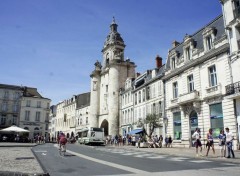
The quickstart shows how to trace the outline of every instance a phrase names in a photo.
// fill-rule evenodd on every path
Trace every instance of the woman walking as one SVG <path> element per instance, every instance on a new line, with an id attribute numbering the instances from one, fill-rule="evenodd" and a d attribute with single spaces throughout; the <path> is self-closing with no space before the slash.
<path id="1" fill-rule="evenodd" d="M 224 134 L 224 130 L 221 130 L 219 136 L 218 137 L 219 141 L 220 151 L 221 157 L 225 157 L 226 149 L 226 144 L 225 146 L 226 140 L 226 135 Z"/>
<path id="2" fill-rule="evenodd" d="M 213 133 L 212 135 L 213 131 L 210 127 L 209 132 L 207 135 L 207 142 L 206 147 L 207 145 L 207 151 L 206 155 L 207 157 L 210 149 L 210 147 L 212 147 L 213 153 L 214 155 L 215 153 L 214 145 L 213 138 Z"/>

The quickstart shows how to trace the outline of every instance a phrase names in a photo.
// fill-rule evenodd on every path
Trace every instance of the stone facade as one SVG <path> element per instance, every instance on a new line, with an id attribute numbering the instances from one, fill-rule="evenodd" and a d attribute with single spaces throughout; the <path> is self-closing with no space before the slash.
<path id="1" fill-rule="evenodd" d="M 230 74 L 230 82 L 226 87 L 226 97 L 230 103 L 234 106 L 231 112 L 230 112 L 234 118 L 232 118 L 232 124 L 229 129 L 238 132 L 238 135 L 236 135 L 238 142 L 240 138 L 240 83 L 240 77 L 239 73 L 240 63 L 240 52 L 239 54 L 240 48 L 240 4 L 239 0 L 221 0 L 225 24 L 225 28 L 227 32 L 229 45 L 230 45 L 230 51 L 228 59 L 228 62 L 231 69 Z M 237 128 L 235 125 L 233 124 L 237 124 Z M 240 146 L 237 147 L 240 148 Z"/>
<path id="2" fill-rule="evenodd" d="M 95 64 L 95 69 L 90 76 L 91 76 L 91 88 L 90 111 L 90 126 L 104 128 L 104 132 L 105 131 L 109 132 L 105 135 L 115 135 L 119 133 L 119 92 L 120 88 L 124 87 L 125 82 L 128 77 L 134 77 L 135 73 L 135 64 L 128 59 L 126 61 L 124 58 L 124 51 L 125 45 L 123 40 L 117 30 L 117 25 L 114 18 L 110 28 L 110 32 L 107 37 L 102 51 L 103 57 L 102 63 L 97 61 Z"/>
<path id="3" fill-rule="evenodd" d="M 46 137 L 48 136 L 49 115 L 50 109 L 50 99 L 42 97 L 38 92 L 36 88 L 27 87 L 1 84 L 0 87 L 0 99 L 1 109 L 0 113 L 1 117 L 1 124 L 0 129 L 8 127 L 12 125 L 16 125 L 22 128 L 29 130 L 29 138 L 33 138 L 37 133 Z"/>

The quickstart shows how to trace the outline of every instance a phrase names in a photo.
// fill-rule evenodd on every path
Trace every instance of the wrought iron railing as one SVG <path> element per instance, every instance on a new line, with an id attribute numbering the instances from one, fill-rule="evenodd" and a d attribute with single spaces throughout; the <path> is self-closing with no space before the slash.
<path id="1" fill-rule="evenodd" d="M 239 82 L 233 83 L 226 86 L 226 95 L 230 95 L 238 93 L 240 93 L 240 80 Z"/>

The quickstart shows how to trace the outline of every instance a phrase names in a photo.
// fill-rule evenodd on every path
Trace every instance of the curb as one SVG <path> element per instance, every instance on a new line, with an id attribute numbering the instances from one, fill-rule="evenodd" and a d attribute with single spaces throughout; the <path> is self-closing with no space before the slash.
<path id="1" fill-rule="evenodd" d="M 43 174 L 37 173 L 30 173 L 32 174 L 28 173 L 17 172 L 13 172 L 3 171 L 5 172 L 0 171 L 0 175 L 3 176 L 51 176 L 47 173 L 48 174 L 42 173 Z"/>

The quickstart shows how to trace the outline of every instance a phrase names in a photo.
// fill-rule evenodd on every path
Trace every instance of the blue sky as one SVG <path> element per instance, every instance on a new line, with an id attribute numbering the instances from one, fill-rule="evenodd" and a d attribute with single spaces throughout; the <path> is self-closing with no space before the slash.
<path id="1" fill-rule="evenodd" d="M 20 85 L 32 87 L 36 87 L 43 96 L 52 99 L 52 104 L 56 104 L 60 101 L 69 98 L 73 95 L 83 93 L 90 91 L 90 75 L 94 68 L 94 64 L 96 60 L 102 61 L 102 55 L 101 51 L 106 37 L 110 30 L 109 26 L 114 15 L 118 26 L 118 30 L 124 40 L 126 45 L 125 56 L 131 59 L 137 66 L 136 71 L 142 73 L 147 70 L 155 67 L 155 58 L 157 54 L 163 57 L 165 62 L 168 50 L 171 48 L 172 41 L 177 40 L 181 43 L 186 33 L 191 34 L 195 32 L 222 13 L 219 0 L 127 0 L 20 0 L 9 0 L 5 1 L 0 1 L 0 61 L 1 65 L 0 74 L 0 84 Z"/>

